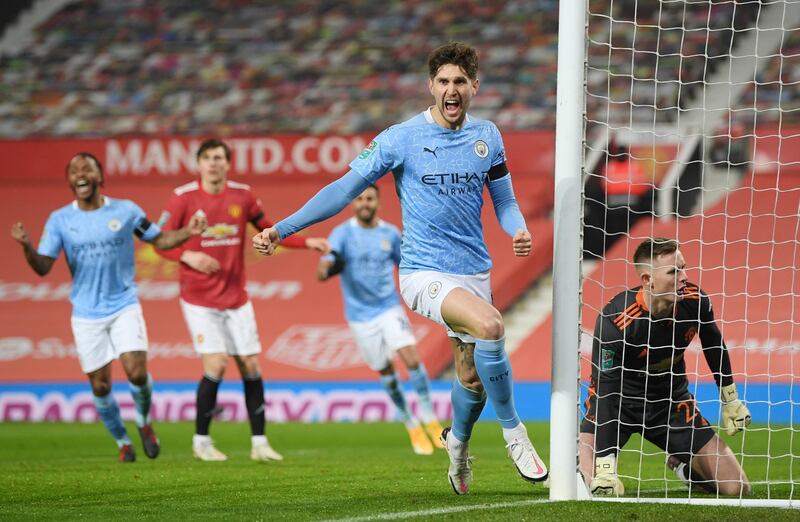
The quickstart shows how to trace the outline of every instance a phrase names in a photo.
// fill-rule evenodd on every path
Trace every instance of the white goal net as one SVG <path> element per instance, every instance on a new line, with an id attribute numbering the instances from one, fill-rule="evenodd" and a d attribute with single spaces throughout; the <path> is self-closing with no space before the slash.
<path id="1" fill-rule="evenodd" d="M 554 429 L 580 422 L 577 452 L 587 487 L 597 497 L 628 500 L 800 507 L 800 348 L 800 28 L 800 1 L 740 0 L 586 0 L 582 49 L 585 79 L 581 107 L 571 110 L 559 102 L 557 142 L 554 329 L 569 329 L 571 319 L 580 325 L 579 339 L 554 333 Z M 574 174 L 565 172 L 565 139 L 575 139 L 568 117 L 582 112 L 581 202 L 559 196 L 559 184 Z M 582 271 L 565 259 L 573 245 L 559 247 L 558 230 L 573 222 L 571 202 L 580 209 Z M 578 416 L 556 414 L 557 396 L 578 374 Z M 679 253 L 654 254 L 651 243 L 637 266 L 632 259 L 641 242 L 655 238 L 676 239 Z M 566 446 L 553 445 L 554 498 L 573 498 L 582 491 L 564 489 L 569 482 L 555 471 Z M 580 310 L 565 309 L 564 280 L 574 280 Z M 731 437 L 720 425 L 728 418 L 742 426 L 748 412 L 753 422 Z M 566 341 L 580 345 L 577 365 L 560 354 Z M 559 75 L 569 63 L 560 48 Z M 732 382 L 741 404 L 732 399 Z M 562 37 L 558 45 L 572 45 Z"/>

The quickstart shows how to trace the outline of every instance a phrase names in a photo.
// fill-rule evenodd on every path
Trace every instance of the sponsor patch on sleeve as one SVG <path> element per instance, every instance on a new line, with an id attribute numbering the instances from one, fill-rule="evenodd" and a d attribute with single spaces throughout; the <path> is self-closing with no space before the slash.
<path id="1" fill-rule="evenodd" d="M 377 148 L 378 144 L 375 140 L 372 140 L 362 152 L 358 155 L 358 159 L 365 159 L 369 157 L 376 148 Z"/>

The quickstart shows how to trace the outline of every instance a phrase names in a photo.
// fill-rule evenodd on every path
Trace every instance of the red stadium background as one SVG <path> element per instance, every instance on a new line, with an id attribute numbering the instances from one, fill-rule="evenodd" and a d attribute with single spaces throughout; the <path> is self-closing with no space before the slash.
<path id="1" fill-rule="evenodd" d="M 64 178 L 64 166 L 73 153 L 81 149 L 95 153 L 106 166 L 106 195 L 134 200 L 156 220 L 173 187 L 192 179 L 193 153 L 199 140 L 186 138 L 0 141 L 0 152 L 6 163 L 0 177 L 14 187 L 0 194 L 0 216 L 7 227 L 22 220 L 36 243 L 49 212 L 72 200 Z M 267 380 L 304 381 L 349 381 L 374 379 L 372 374 L 361 362 L 344 323 L 338 282 L 318 283 L 313 276 L 319 258 L 311 252 L 286 250 L 271 258 L 261 258 L 246 247 L 249 290 L 256 309 L 264 351 L 264 369 Z M 82 382 L 69 327 L 69 272 L 62 258 L 47 278 L 37 278 L 26 264 L 18 246 L 6 233 L 1 240 L 7 254 L 0 270 L 0 382 Z M 251 184 L 272 218 L 282 218 L 346 169 L 348 161 L 372 136 L 281 136 L 230 139 L 233 151 L 231 178 Z M 490 204 L 485 207 L 484 220 L 487 242 L 494 260 L 493 285 L 497 307 L 505 310 L 528 286 L 551 267 L 552 259 L 553 135 L 552 131 L 507 133 L 504 137 L 520 205 L 534 236 L 534 255 L 521 260 L 512 256 L 508 238 L 498 226 Z M 139 243 L 136 253 L 137 278 L 150 336 L 152 373 L 159 380 L 195 380 L 199 369 L 177 302 L 177 265 L 158 256 L 149 245 Z M 770 317 L 773 323 L 743 322 L 747 296 L 733 293 L 731 284 L 745 273 L 736 270 L 726 278 L 726 299 L 716 298 L 719 318 L 730 321 L 723 328 L 740 369 L 745 362 L 753 374 L 791 375 L 778 369 L 797 363 L 793 348 L 795 341 L 783 317 Z M 786 146 L 794 132 L 784 128 L 782 145 L 775 132 L 757 139 L 754 158 L 757 175 L 744 181 L 744 189 L 731 196 L 731 204 L 746 214 L 752 206 L 767 214 L 776 201 L 769 190 L 780 181 L 782 191 L 778 212 L 796 212 L 799 181 L 790 174 L 800 162 L 800 147 Z M 679 230 L 673 222 L 662 223 L 652 232 L 710 241 L 704 250 L 705 264 L 744 266 L 744 249 L 732 248 L 714 255 L 713 237 L 725 237 L 732 242 L 731 230 L 746 233 L 742 222 L 717 220 L 682 220 Z M 549 317 L 521 343 L 512 357 L 517 380 L 546 381 L 550 378 L 551 324 Z M 434 377 L 450 364 L 451 354 L 442 330 L 430 322 L 409 314 L 418 334 L 420 352 Z M 610 261 L 603 269 L 619 287 L 603 289 L 586 283 L 584 302 L 601 303 L 632 280 L 623 263 Z M 400 214 L 390 175 L 382 180 L 383 218 L 400 225 Z M 751 277 L 748 282 L 749 312 L 769 306 L 753 296 L 765 292 L 764 281 Z M 327 235 L 332 227 L 350 216 L 348 208 L 341 215 L 308 229 L 307 235 Z M 721 275 L 711 272 L 698 282 L 711 293 L 722 292 Z M 607 254 L 609 259 L 627 259 L 629 244 L 619 244 Z M 783 298 L 769 308 L 772 315 L 799 307 Z M 596 309 L 588 306 L 583 318 L 584 331 L 591 331 Z M 749 223 L 750 230 L 772 231 L 774 223 Z M 690 242 L 686 247 L 690 265 L 697 256 L 697 243 Z M 782 233 L 795 233 L 792 224 L 779 223 Z M 784 165 L 781 177 L 774 174 L 778 159 Z M 652 230 L 632 230 L 633 236 L 647 236 Z M 775 260 L 789 267 L 796 260 Z"/>
<path id="2" fill-rule="evenodd" d="M 274 258 L 262 258 L 245 246 L 250 295 L 256 309 L 264 352 L 264 371 L 266 380 L 315 381 L 374 380 L 374 374 L 362 363 L 344 321 L 338 282 L 318 283 L 313 275 L 319 258 L 313 252 L 282 249 Z M 198 139 L 166 139 L 82 140 L 33 140 L 0 142 L 0 152 L 7 161 L 1 177 L 15 188 L 0 195 L 0 215 L 7 226 L 22 220 L 36 245 L 49 212 L 71 201 L 72 195 L 63 177 L 67 160 L 78 150 L 93 152 L 103 162 L 106 173 L 104 194 L 135 201 L 156 221 L 173 188 L 191 179 Z M 2 240 L 8 254 L 0 270 L 0 382 L 83 382 L 85 378 L 78 367 L 69 324 L 70 308 L 68 298 L 70 277 L 63 255 L 47 278 L 38 278 L 26 264 L 19 247 L 6 232 Z M 349 161 L 368 143 L 372 136 L 282 136 L 266 138 L 229 139 L 233 151 L 231 179 L 251 184 L 271 219 L 279 219 L 297 208 L 326 183 L 345 172 Z M 513 257 L 509 239 L 498 226 L 490 203 L 485 207 L 484 218 L 487 241 L 496 265 L 493 273 L 496 304 L 504 309 L 550 266 L 552 257 L 552 224 L 547 214 L 552 206 L 553 132 L 507 133 L 505 140 L 516 190 L 534 236 L 534 255 L 526 260 Z M 151 345 L 150 368 L 156 380 L 195 380 L 200 370 L 178 304 L 177 265 L 160 257 L 149 245 L 139 242 L 136 252 L 137 277 Z M 450 350 L 442 329 L 425 320 L 409 314 L 418 334 L 420 353 L 434 376 L 450 364 Z M 400 214 L 390 175 L 381 180 L 384 219 L 400 225 Z M 351 215 L 347 208 L 339 216 L 311 228 L 305 234 L 326 236 L 333 227 Z M 539 379 L 548 377 L 549 370 L 535 373 Z"/>

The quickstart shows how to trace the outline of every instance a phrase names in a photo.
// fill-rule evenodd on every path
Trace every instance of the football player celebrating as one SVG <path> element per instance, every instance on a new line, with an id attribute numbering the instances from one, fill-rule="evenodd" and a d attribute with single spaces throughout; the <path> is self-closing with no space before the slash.
<path id="1" fill-rule="evenodd" d="M 71 158 L 67 166 L 67 181 L 76 198 L 73 202 L 53 212 L 46 224 L 37 250 L 33 248 L 23 224 L 12 225 L 11 236 L 22 245 L 26 261 L 39 276 L 48 274 L 62 249 L 74 280 L 70 297 L 73 308 L 71 323 L 80 366 L 89 379 L 99 417 L 117 442 L 120 462 L 135 461 L 135 453 L 120 415 L 119 407 L 111 392 L 111 361 L 119 358 L 128 379 L 136 410 L 136 422 L 147 457 L 158 457 L 160 446 L 149 417 L 152 388 L 152 379 L 147 370 L 147 334 L 134 280 L 134 236 L 151 243 L 158 249 L 172 249 L 205 230 L 206 220 L 201 216 L 193 216 L 182 229 L 163 231 L 156 225 L 149 222 L 141 208 L 131 201 L 107 197 L 102 194 L 103 172 L 101 162 L 90 153 L 80 152 Z"/>
<path id="2" fill-rule="evenodd" d="M 468 115 L 471 100 L 479 88 L 477 52 L 468 45 L 455 42 L 437 48 L 428 56 L 429 90 L 435 103 L 416 117 L 382 131 L 350 165 L 351 170 L 321 190 L 299 211 L 254 237 L 254 248 L 264 255 L 271 255 L 278 243 L 306 227 L 333 215 L 389 171 L 393 172 L 403 215 L 403 233 L 400 268 L 401 297 L 413 311 L 443 325 L 451 339 L 457 376 L 452 387 L 453 425 L 441 434 L 450 459 L 448 479 L 456 494 L 467 494 L 472 478 L 469 445 L 472 430 L 488 398 L 496 412 L 509 454 L 523 480 L 544 481 L 549 473 L 538 456 L 519 417 L 514 402 L 511 366 L 505 348 L 505 333 L 502 315 L 492 304 L 490 270 L 492 265 L 483 235 L 481 220 L 484 187 L 488 188 L 500 225 L 512 239 L 512 249 L 517 256 L 529 256 L 532 240 L 515 198 L 500 132 L 492 122 Z"/>

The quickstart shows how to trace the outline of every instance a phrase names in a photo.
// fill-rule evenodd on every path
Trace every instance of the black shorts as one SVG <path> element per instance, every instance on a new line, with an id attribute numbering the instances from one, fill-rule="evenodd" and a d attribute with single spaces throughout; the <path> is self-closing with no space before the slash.
<path id="1" fill-rule="evenodd" d="M 592 393 L 586 402 L 586 413 L 580 427 L 581 433 L 595 434 L 599 424 L 613 433 L 616 440 L 610 442 L 615 446 L 621 449 L 628 441 L 631 435 L 637 433 L 669 454 L 677 456 L 683 460 L 696 453 L 715 436 L 715 431 L 701 414 L 692 395 L 688 392 L 675 398 L 670 399 L 652 400 L 625 398 L 621 410 L 618 400 L 600 399 L 600 410 L 598 413 L 598 397 Z"/>

